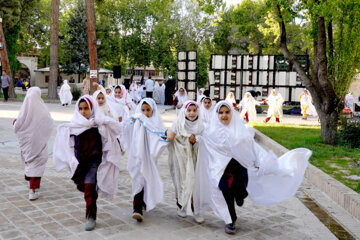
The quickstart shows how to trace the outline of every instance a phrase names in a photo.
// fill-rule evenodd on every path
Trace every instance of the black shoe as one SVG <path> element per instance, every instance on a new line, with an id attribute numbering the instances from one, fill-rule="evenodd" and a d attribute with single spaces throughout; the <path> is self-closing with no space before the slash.
<path id="1" fill-rule="evenodd" d="M 244 202 L 244 199 L 240 198 L 236 198 L 236 203 L 239 207 L 243 206 Z"/>
<path id="2" fill-rule="evenodd" d="M 136 212 L 134 210 L 132 217 L 132 218 L 137 220 L 137 222 L 142 222 L 144 218 L 143 217 L 142 213 Z"/>
<path id="3" fill-rule="evenodd" d="M 233 224 L 226 224 L 225 229 L 225 233 L 232 235 L 234 235 L 236 231 L 235 226 L 235 224 L 231 223 Z"/>

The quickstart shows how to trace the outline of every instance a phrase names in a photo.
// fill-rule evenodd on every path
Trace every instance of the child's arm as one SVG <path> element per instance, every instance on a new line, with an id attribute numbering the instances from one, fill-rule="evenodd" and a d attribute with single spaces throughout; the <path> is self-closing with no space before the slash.
<path id="1" fill-rule="evenodd" d="M 165 131 L 165 135 L 167 136 L 166 140 L 169 141 L 173 141 L 176 135 L 176 133 L 169 129 Z"/>

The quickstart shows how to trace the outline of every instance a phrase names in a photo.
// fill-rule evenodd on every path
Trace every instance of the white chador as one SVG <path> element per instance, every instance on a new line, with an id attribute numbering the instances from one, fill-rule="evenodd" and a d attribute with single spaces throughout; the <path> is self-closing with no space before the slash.
<path id="1" fill-rule="evenodd" d="M 269 106 L 268 112 L 267 113 L 267 117 L 272 117 L 272 116 L 276 118 L 282 118 L 283 116 L 283 112 L 282 107 L 284 100 L 281 95 L 280 93 L 275 93 L 277 92 L 273 89 L 271 92 L 270 96 L 267 98 L 266 102 Z"/>
<path id="2" fill-rule="evenodd" d="M 193 101 L 186 101 L 184 104 L 177 118 L 173 124 L 172 129 L 176 134 L 175 139 L 169 145 L 169 166 L 175 189 L 175 193 L 178 205 L 182 206 L 180 210 L 184 212 L 188 215 L 192 215 L 192 209 L 191 209 L 195 178 L 195 171 L 198 149 L 198 143 L 191 144 L 188 138 L 192 135 L 198 136 L 202 134 L 204 126 L 200 116 L 198 115 L 197 119 L 193 121 L 186 119 L 186 112 L 189 106 L 194 105 L 198 108 L 198 105 Z"/>
<path id="3" fill-rule="evenodd" d="M 352 95 L 350 91 L 347 95 L 346 93 L 345 100 L 345 108 L 350 108 L 353 113 L 354 111 L 354 107 L 355 99 Z"/>
<path id="4" fill-rule="evenodd" d="M 176 107 L 176 114 L 178 115 L 180 111 L 181 107 L 179 110 L 178 106 L 180 106 L 184 104 L 188 99 L 187 92 L 185 89 L 186 88 L 179 88 L 179 89 L 174 95 L 177 99 L 178 101 Z M 182 95 L 180 95 L 180 89 L 183 89 L 184 90 L 184 94 Z"/>
<path id="5" fill-rule="evenodd" d="M 200 116 L 204 124 L 205 125 L 209 123 L 211 114 L 214 108 L 214 105 L 212 105 L 210 109 L 206 109 L 204 106 L 204 101 L 200 104 Z M 205 97 L 204 100 L 207 99 L 210 99 L 212 102 L 212 99 L 208 97 Z"/>
<path id="6" fill-rule="evenodd" d="M 104 115 L 112 118 L 117 121 L 118 121 L 118 118 L 116 113 L 110 106 L 107 102 L 106 94 L 105 90 L 101 89 L 94 92 L 93 97 L 96 101 L 98 95 L 101 93 L 104 95 L 104 102 L 102 106 L 99 106 L 99 111 L 104 114 Z"/>
<path id="7" fill-rule="evenodd" d="M 161 104 L 161 91 L 159 83 L 156 80 L 155 82 L 153 92 L 153 98 L 156 103 L 157 104 Z"/>
<path id="8" fill-rule="evenodd" d="M 75 108 L 75 112 L 71 122 L 62 124 L 58 126 L 53 149 L 53 160 L 57 171 L 60 171 L 65 168 L 69 169 L 73 175 L 79 163 L 74 152 L 74 139 L 70 135 L 79 135 L 87 130 L 91 128 L 98 128 L 102 141 L 102 161 L 97 170 L 97 185 L 103 196 L 109 199 L 113 199 L 116 195 L 118 187 L 118 179 L 120 168 L 120 163 L 121 149 L 117 137 L 120 133 L 121 130 L 120 123 L 109 117 L 105 116 L 99 111 L 97 101 L 88 95 L 83 95 L 77 102 Z M 79 100 L 84 99 L 88 104 L 91 111 L 91 115 L 89 119 L 87 119 L 79 113 Z"/>
<path id="9" fill-rule="evenodd" d="M 315 117 L 317 117 L 318 116 L 315 108 L 312 102 L 312 97 L 310 93 L 306 88 L 303 93 L 299 96 L 300 98 L 301 109 L 301 113 L 304 114 L 304 109 L 306 109 L 306 113 L 307 115 L 311 115 Z"/>
<path id="10" fill-rule="evenodd" d="M 71 91 L 71 87 L 69 85 L 67 80 L 64 80 L 64 82 L 60 89 L 59 94 L 60 100 L 62 105 L 66 104 L 70 105 L 73 98 Z"/>
<path id="11" fill-rule="evenodd" d="M 163 106 L 165 103 L 165 85 L 163 82 L 162 85 L 160 87 L 160 102 Z"/>
<path id="12" fill-rule="evenodd" d="M 25 175 L 28 177 L 42 177 L 48 158 L 48 150 L 47 146 L 53 127 L 53 121 L 48 110 L 41 97 L 41 90 L 37 87 L 31 87 L 27 92 L 16 121 L 14 124 L 15 133 L 18 139 L 20 147 L 20 156 L 25 165 Z"/>
<path id="13" fill-rule="evenodd" d="M 136 106 L 127 92 L 126 88 L 122 85 L 119 85 L 115 87 L 113 92 L 112 95 L 107 98 L 108 102 L 110 106 L 116 113 L 118 117 L 122 117 L 123 121 L 129 117 L 135 112 Z M 120 87 L 121 88 L 122 96 L 121 98 L 116 98 L 115 96 L 115 92 L 118 87 Z"/>
<path id="14" fill-rule="evenodd" d="M 165 129 L 160 114 L 154 101 L 149 98 L 145 98 L 138 104 L 135 115 L 131 118 L 136 119 L 133 124 L 128 123 L 127 130 L 128 137 L 130 141 L 128 153 L 128 160 L 127 169 L 129 172 L 132 179 L 132 198 L 144 188 L 144 201 L 146 205 L 146 210 L 149 211 L 155 207 L 159 203 L 163 201 L 163 185 L 157 166 L 157 162 L 160 155 L 168 144 L 168 142 L 162 139 Z M 152 109 L 153 113 L 151 117 L 146 117 L 141 111 L 141 106 L 145 101 Z"/>
<path id="15" fill-rule="evenodd" d="M 225 101 L 221 101 L 215 107 L 209 126 L 204 132 L 199 145 L 199 151 L 196 169 L 196 176 L 194 200 L 195 213 L 197 214 L 205 211 L 210 208 L 227 224 L 233 223 L 223 195 L 219 187 L 219 182 L 225 170 L 231 159 L 234 159 L 247 169 L 248 173 L 248 181 L 247 192 L 252 201 L 260 205 L 268 205 L 278 203 L 286 200 L 292 197 L 296 192 L 301 183 L 311 154 L 310 150 L 303 148 L 294 149 L 277 158 L 272 152 L 268 152 L 255 142 L 252 135 L 239 119 L 238 115 L 232 107 Z M 218 111 L 223 106 L 227 106 L 231 111 L 231 121 L 226 126 L 218 119 Z"/>
<path id="16" fill-rule="evenodd" d="M 132 83 L 129 88 L 130 96 L 135 102 L 139 102 L 141 99 L 141 97 L 139 95 L 139 90 L 137 85 L 136 82 L 132 82 Z"/>
<path id="17" fill-rule="evenodd" d="M 253 98 L 250 92 L 246 92 L 242 100 L 240 101 L 239 106 L 241 109 L 240 115 L 241 119 L 244 119 L 247 112 L 249 122 L 252 122 L 256 120 L 256 105 L 260 105 L 260 102 L 259 102 Z"/>

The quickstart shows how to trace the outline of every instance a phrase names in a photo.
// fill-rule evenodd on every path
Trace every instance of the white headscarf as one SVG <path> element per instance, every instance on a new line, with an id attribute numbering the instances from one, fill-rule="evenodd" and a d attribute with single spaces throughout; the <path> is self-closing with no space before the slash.
<path id="1" fill-rule="evenodd" d="M 136 112 L 132 118 L 137 120 L 130 126 L 132 126 L 131 130 L 128 130 L 129 138 L 130 142 L 129 147 L 127 168 L 132 179 L 132 198 L 144 188 L 144 201 L 146 205 L 146 210 L 149 211 L 155 207 L 155 205 L 163 200 L 163 185 L 157 166 L 157 161 L 161 153 L 167 145 L 168 143 L 161 138 L 164 134 L 163 123 L 154 100 L 149 98 L 146 98 L 141 100 L 137 107 Z M 152 108 L 153 112 L 152 117 L 146 117 L 143 113 L 142 115 L 141 106 L 146 103 Z"/>
<path id="2" fill-rule="evenodd" d="M 57 133 L 54 144 L 53 151 L 53 159 L 57 172 L 67 167 L 73 175 L 79 163 L 74 154 L 74 144 L 71 140 L 71 135 L 78 135 L 91 128 L 98 128 L 102 141 L 102 161 L 98 168 L 97 175 L 97 184 L 103 196 L 109 199 L 113 199 L 116 195 L 118 187 L 118 179 L 120 168 L 120 161 L 121 151 L 117 136 L 119 136 L 121 132 L 121 127 L 120 123 L 111 118 L 104 115 L 99 111 L 97 101 L 89 95 L 84 95 L 77 101 L 73 117 L 70 123 L 64 123 L 58 126 Z M 85 100 L 88 105 L 91 112 L 89 119 L 85 118 L 79 111 L 79 104 L 81 100 Z"/>
<path id="3" fill-rule="evenodd" d="M 185 102 L 182 107 L 179 114 L 173 124 L 173 131 L 180 133 L 184 136 L 191 136 L 192 134 L 197 135 L 201 133 L 204 129 L 204 125 L 200 115 L 199 107 L 197 103 L 193 101 L 190 100 Z M 192 105 L 195 105 L 197 109 L 198 115 L 196 120 L 192 121 L 186 119 L 186 113 L 187 109 Z"/>
<path id="4" fill-rule="evenodd" d="M 64 80 L 63 84 L 60 89 L 59 94 L 60 99 L 61 103 L 62 104 L 66 104 L 70 105 L 73 98 L 71 91 L 71 87 L 69 85 L 67 80 Z"/>
<path id="5" fill-rule="evenodd" d="M 102 89 L 94 92 L 93 97 L 96 101 L 97 100 L 97 96 L 101 93 L 103 94 L 104 98 L 104 102 L 102 106 L 99 105 L 99 111 L 103 113 L 106 116 L 108 116 L 116 120 L 117 120 L 117 116 L 114 110 L 108 105 L 106 96 L 107 96 L 105 91 Z"/>
<path id="6" fill-rule="evenodd" d="M 236 104 L 236 100 L 234 94 L 235 93 L 229 92 L 225 100 L 232 104 Z"/>
<path id="7" fill-rule="evenodd" d="M 275 89 L 272 89 L 270 94 L 267 99 L 267 102 L 266 102 L 269 106 L 268 112 L 267 113 L 267 117 L 269 117 L 273 116 L 277 118 L 282 118 L 283 114 L 282 107 L 282 105 L 284 101 L 280 93 L 277 93 Z M 274 92 L 275 94 L 275 95 L 273 94 Z"/>
<path id="8" fill-rule="evenodd" d="M 202 119 L 204 123 L 204 124 L 208 124 L 209 123 L 211 114 L 214 108 L 214 106 L 211 98 L 209 97 L 205 97 L 203 101 L 202 103 L 201 101 L 200 108 L 200 114 Z M 204 103 L 205 99 L 210 99 L 210 100 L 212 103 L 212 105 L 210 109 L 206 109 L 204 106 Z"/>
<path id="9" fill-rule="evenodd" d="M 178 105 L 181 104 L 182 104 L 186 101 L 188 100 L 187 92 L 186 89 L 181 87 L 182 88 L 180 88 L 176 91 L 175 96 L 177 97 L 178 101 Z M 184 94 L 182 97 L 180 94 L 180 89 L 183 89 L 184 90 Z"/>
<path id="10" fill-rule="evenodd" d="M 48 157 L 47 144 L 51 134 L 53 126 L 53 121 L 48 110 L 41 97 L 41 91 L 39 87 L 30 87 L 27 92 L 23 103 L 21 107 L 16 121 L 14 125 L 14 130 L 19 142 L 21 153 L 21 158 L 26 164 L 25 171 L 25 175 L 29 177 L 40 177 L 43 175 Z"/>

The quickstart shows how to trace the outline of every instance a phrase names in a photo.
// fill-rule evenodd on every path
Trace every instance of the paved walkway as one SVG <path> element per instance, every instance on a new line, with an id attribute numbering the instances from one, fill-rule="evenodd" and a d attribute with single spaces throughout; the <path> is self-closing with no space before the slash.
<path id="1" fill-rule="evenodd" d="M 206 222 L 200 225 L 195 223 L 192 217 L 180 218 L 176 215 L 176 209 L 174 191 L 167 163 L 168 151 L 164 152 L 159 160 L 160 173 L 164 182 L 165 194 L 164 202 L 151 211 L 146 213 L 144 222 L 139 224 L 131 218 L 132 209 L 131 192 L 131 179 L 125 167 L 127 159 L 125 154 L 122 158 L 122 169 L 119 181 L 119 191 L 117 197 L 114 201 L 108 201 L 100 197 L 98 201 L 98 216 L 96 229 L 91 232 L 84 231 L 85 202 L 81 193 L 77 191 L 67 171 L 58 172 L 54 171 L 51 155 L 51 151 L 56 131 L 55 127 L 49 144 L 50 156 L 44 176 L 41 183 L 40 198 L 32 202 L 28 200 L 28 187 L 24 179 L 23 166 L 20 160 L 18 144 L 11 125 L 12 120 L 16 117 L 21 104 L 12 102 L 5 104 L 0 102 L 0 239 L 144 239 L 245 239 L 322 239 L 327 240 L 336 239 L 332 233 L 295 197 L 281 204 L 266 207 L 254 205 L 251 200 L 247 198 L 243 207 L 237 208 L 238 220 L 236 224 L 237 230 L 236 235 L 231 236 L 224 233 L 224 223 L 211 212 L 205 215 Z M 57 127 L 62 121 L 70 121 L 74 106 L 64 108 L 56 104 L 47 104 Z M 165 111 L 162 115 L 167 127 L 171 126 L 171 123 L 175 117 L 174 111 Z"/>

